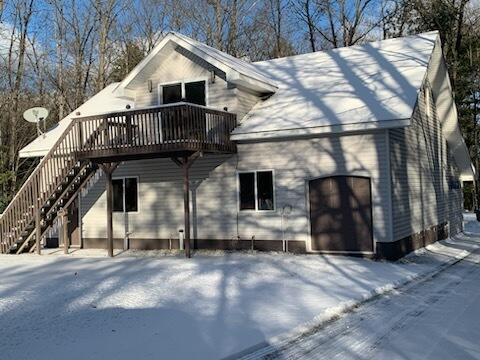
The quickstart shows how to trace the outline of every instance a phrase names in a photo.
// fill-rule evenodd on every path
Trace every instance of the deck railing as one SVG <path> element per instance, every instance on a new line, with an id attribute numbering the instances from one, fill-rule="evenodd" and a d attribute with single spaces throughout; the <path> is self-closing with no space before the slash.
<path id="1" fill-rule="evenodd" d="M 194 151 L 235 152 L 235 144 L 230 141 L 230 133 L 236 125 L 236 115 L 191 104 L 180 103 L 167 106 L 105 114 L 74 119 L 22 186 L 0 217 L 0 252 L 6 253 L 11 246 L 34 220 L 37 213 L 81 159 L 108 156 L 132 155 L 146 153 L 184 151 Z"/>
<path id="2" fill-rule="evenodd" d="M 22 186 L 5 210 L 0 218 L 0 251 L 5 254 L 10 247 L 22 234 L 35 217 L 36 213 L 60 184 L 75 164 L 77 160 L 70 149 L 80 146 L 74 132 L 74 121 L 67 128 L 48 153 L 42 160 Z"/>
<path id="3" fill-rule="evenodd" d="M 75 125 L 76 130 L 80 137 L 80 142 L 84 144 L 77 152 L 80 157 L 90 158 L 127 155 L 132 154 L 154 152 L 165 152 L 179 150 L 231 152 L 235 150 L 235 145 L 230 139 L 230 132 L 236 127 L 236 115 L 226 112 L 190 104 L 179 103 L 167 106 L 78 118 Z M 82 141 L 87 137 L 93 140 L 89 142 Z"/>

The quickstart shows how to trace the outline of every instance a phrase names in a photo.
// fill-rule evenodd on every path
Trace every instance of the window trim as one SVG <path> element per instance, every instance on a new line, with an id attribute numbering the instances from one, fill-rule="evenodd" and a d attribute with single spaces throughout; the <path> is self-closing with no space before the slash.
<path id="1" fill-rule="evenodd" d="M 236 177 L 237 185 L 237 211 L 243 213 L 253 212 L 258 213 L 272 213 L 276 212 L 277 208 L 276 189 L 275 174 L 275 170 L 270 168 L 265 169 L 261 169 L 247 170 L 237 171 Z M 273 198 L 273 205 L 274 205 L 272 210 L 264 210 L 258 209 L 258 197 L 257 176 L 258 172 L 272 172 L 272 184 L 273 190 L 272 188 Z M 240 175 L 245 173 L 254 173 L 254 187 L 255 205 L 255 209 L 240 209 Z"/>
<path id="2" fill-rule="evenodd" d="M 194 77 L 192 78 L 186 78 L 182 80 L 178 80 L 167 82 L 162 82 L 157 85 L 158 93 L 158 98 L 157 100 L 159 105 L 163 105 L 163 86 L 173 85 L 180 84 L 181 86 L 181 98 L 185 100 L 186 96 L 185 83 L 205 81 L 205 107 L 209 106 L 209 77 Z M 201 106 L 203 105 L 198 105 Z"/>
<path id="3" fill-rule="evenodd" d="M 137 183 L 137 210 L 135 211 L 128 211 L 128 213 L 139 213 L 140 203 L 140 198 L 139 193 L 140 195 L 139 186 L 140 182 L 139 181 L 139 176 L 112 176 L 112 181 L 115 180 L 122 180 L 123 188 L 123 211 L 113 211 L 111 212 L 121 214 L 125 214 L 127 213 L 126 209 L 125 190 L 125 179 L 134 178 L 136 179 Z M 113 193 L 112 195 L 112 202 L 113 200 Z"/>

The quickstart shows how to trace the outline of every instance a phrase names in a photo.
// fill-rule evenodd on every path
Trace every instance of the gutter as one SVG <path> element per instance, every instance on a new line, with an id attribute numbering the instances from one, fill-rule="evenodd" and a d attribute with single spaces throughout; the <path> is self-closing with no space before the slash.
<path id="1" fill-rule="evenodd" d="M 356 123 L 336 125 L 328 125 L 304 128 L 295 128 L 274 130 L 243 132 L 241 132 L 241 125 L 232 132 L 231 139 L 234 141 L 243 141 L 272 139 L 277 138 L 300 137 L 305 137 L 324 134 L 356 132 L 372 130 L 376 130 L 405 127 L 410 125 L 410 118 L 404 119 L 386 120 L 378 121 L 374 121 L 362 123 Z"/>

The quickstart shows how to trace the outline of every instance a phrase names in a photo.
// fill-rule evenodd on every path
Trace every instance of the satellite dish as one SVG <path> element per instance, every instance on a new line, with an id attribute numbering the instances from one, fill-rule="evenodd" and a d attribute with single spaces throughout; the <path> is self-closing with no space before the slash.
<path id="1" fill-rule="evenodd" d="M 37 123 L 47 118 L 49 113 L 47 109 L 42 107 L 36 107 L 26 110 L 23 114 L 23 116 L 26 121 L 33 123 Z"/>
<path id="2" fill-rule="evenodd" d="M 37 125 L 37 131 L 39 136 L 43 134 L 42 133 L 40 126 L 40 122 L 46 120 L 46 117 L 47 119 L 49 113 L 47 109 L 42 107 L 35 107 L 27 110 L 23 113 L 23 116 L 25 120 L 31 123 L 36 123 Z M 44 123 L 44 132 L 45 130 L 45 121 Z"/>

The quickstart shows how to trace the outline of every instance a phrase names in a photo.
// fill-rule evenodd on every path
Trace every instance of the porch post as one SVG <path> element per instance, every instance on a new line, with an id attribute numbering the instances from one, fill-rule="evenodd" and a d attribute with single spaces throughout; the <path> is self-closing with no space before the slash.
<path id="1" fill-rule="evenodd" d="M 185 233 L 184 240 L 185 254 L 187 258 L 191 258 L 190 247 L 190 202 L 189 191 L 190 193 L 189 184 L 189 169 L 193 163 L 196 159 L 203 156 L 203 152 L 196 152 L 189 156 L 184 156 L 181 160 L 173 157 L 171 158 L 174 163 L 183 169 L 184 179 L 184 184 L 183 188 L 184 194 L 184 235 Z"/>
<path id="2" fill-rule="evenodd" d="M 36 251 L 37 255 L 41 255 L 41 209 L 39 197 L 40 197 L 40 183 L 39 181 L 35 189 L 35 196 L 34 194 L 35 200 L 35 231 Z"/>
<path id="3" fill-rule="evenodd" d="M 36 251 L 37 255 L 41 255 L 41 225 L 40 210 L 37 205 L 35 212 L 35 233 L 36 247 Z"/>
<path id="4" fill-rule="evenodd" d="M 183 189 L 184 191 L 184 216 L 185 238 L 184 240 L 185 254 L 187 258 L 191 258 L 190 249 L 190 211 L 189 202 L 190 204 L 189 195 L 189 164 L 188 157 L 183 158 L 184 183 Z"/>
<path id="5" fill-rule="evenodd" d="M 108 256 L 113 258 L 113 218 L 112 211 L 113 195 L 112 172 L 105 172 L 106 176 L 106 185 L 107 207 L 107 242 Z"/>
<path id="6" fill-rule="evenodd" d="M 113 218 L 112 214 L 113 208 L 113 193 L 112 174 L 118 164 L 110 163 L 106 164 L 102 164 L 100 165 L 106 177 L 107 214 L 107 248 L 109 257 L 113 257 Z"/>
<path id="7" fill-rule="evenodd" d="M 68 210 L 65 208 L 61 208 L 59 212 L 60 218 L 61 216 L 62 228 L 62 236 L 63 240 L 64 254 L 68 254 L 69 245 L 68 230 Z"/>

